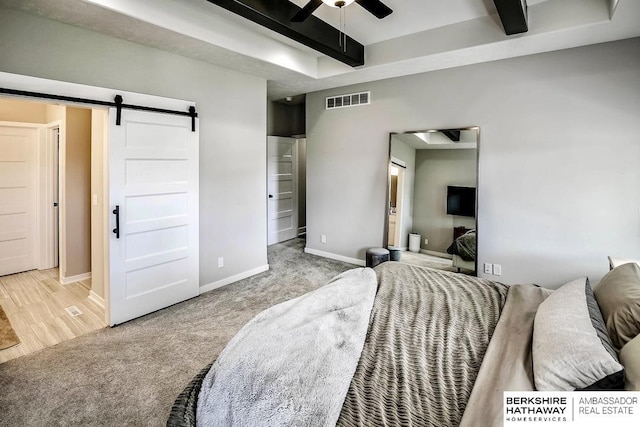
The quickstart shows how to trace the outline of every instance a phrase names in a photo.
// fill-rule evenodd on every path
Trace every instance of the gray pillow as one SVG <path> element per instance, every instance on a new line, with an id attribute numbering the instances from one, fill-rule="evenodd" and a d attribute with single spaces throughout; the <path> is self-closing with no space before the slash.
<path id="1" fill-rule="evenodd" d="M 616 353 L 608 336 L 602 315 L 599 310 L 587 278 L 581 278 L 568 283 L 552 293 L 539 307 L 535 317 L 532 347 L 532 357 L 535 386 L 537 390 L 600 390 L 624 388 L 624 368 L 618 361 Z"/>
<path id="2" fill-rule="evenodd" d="M 606 274 L 594 289 L 595 296 L 604 317 L 609 334 L 613 343 L 620 350 L 625 344 L 640 334 L 640 265 L 633 263 L 626 263 L 615 268 Z"/>
<path id="3" fill-rule="evenodd" d="M 625 369 L 625 390 L 630 391 L 640 391 L 640 334 L 637 337 L 627 343 L 620 352 L 620 360 Z"/>

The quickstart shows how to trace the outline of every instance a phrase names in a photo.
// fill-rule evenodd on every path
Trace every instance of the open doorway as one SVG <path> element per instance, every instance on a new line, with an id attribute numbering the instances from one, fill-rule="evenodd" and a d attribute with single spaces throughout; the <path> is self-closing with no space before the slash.
<path id="1" fill-rule="evenodd" d="M 305 121 L 306 113 L 306 96 L 303 94 L 272 100 L 268 103 L 267 114 L 267 150 L 268 165 L 267 212 L 268 234 L 267 239 L 268 245 L 293 238 L 306 238 L 306 139 L 305 135 L 306 125 Z"/>
<path id="2" fill-rule="evenodd" d="M 0 350 L 0 362 L 19 357 L 106 326 L 104 297 L 96 289 L 93 276 L 92 223 L 94 219 L 92 198 L 93 182 L 103 180 L 93 166 L 93 146 L 104 141 L 94 141 L 95 113 L 92 109 L 5 98 L 0 98 L 0 162 L 10 166 L 4 167 L 0 185 L 4 203 L 0 210 L 6 230 L 0 230 L 0 305 L 19 340 L 18 344 Z"/>
<path id="3" fill-rule="evenodd" d="M 388 231 L 388 239 L 389 245 L 397 248 L 401 248 L 401 240 L 403 225 L 403 210 L 404 180 L 405 166 L 400 160 L 392 161 L 389 171 L 389 179 L 390 185 L 388 221 L 389 222 Z"/>

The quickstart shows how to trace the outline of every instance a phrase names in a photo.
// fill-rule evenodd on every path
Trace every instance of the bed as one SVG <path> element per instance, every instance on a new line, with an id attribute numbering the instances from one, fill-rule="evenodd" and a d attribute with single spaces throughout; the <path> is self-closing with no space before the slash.
<path id="1" fill-rule="evenodd" d="M 167 426 L 265 425 L 352 426 L 380 425 L 463 426 L 503 424 L 502 393 L 506 390 L 572 390 L 635 389 L 640 383 L 640 335 L 640 266 L 626 264 L 610 271 L 593 291 L 586 277 L 574 280 L 554 291 L 531 285 L 507 285 L 461 274 L 394 262 L 384 262 L 374 269 L 360 268 L 343 273 L 318 290 L 263 311 L 235 336 L 212 364 L 205 367 L 176 399 Z M 620 321 L 619 311 L 630 312 L 635 315 Z"/>
<path id="2" fill-rule="evenodd" d="M 476 271 L 476 230 L 470 230 L 455 238 L 451 245 L 447 249 L 447 253 L 452 255 L 452 265 L 460 270 L 463 269 L 472 271 Z"/>

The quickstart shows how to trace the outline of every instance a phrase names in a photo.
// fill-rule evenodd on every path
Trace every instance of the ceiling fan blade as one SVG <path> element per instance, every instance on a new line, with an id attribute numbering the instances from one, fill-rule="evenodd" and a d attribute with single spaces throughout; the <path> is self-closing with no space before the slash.
<path id="1" fill-rule="evenodd" d="M 310 0 L 302 9 L 291 18 L 291 22 L 301 22 L 305 20 L 322 4 L 322 0 Z"/>
<path id="2" fill-rule="evenodd" d="M 375 16 L 379 19 L 381 19 L 387 16 L 393 12 L 389 7 L 384 4 L 379 0 L 354 0 L 362 7 Z"/>

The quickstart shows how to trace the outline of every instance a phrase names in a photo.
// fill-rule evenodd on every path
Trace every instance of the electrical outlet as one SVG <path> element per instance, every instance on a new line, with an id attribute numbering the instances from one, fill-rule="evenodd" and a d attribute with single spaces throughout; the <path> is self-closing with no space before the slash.
<path id="1" fill-rule="evenodd" d="M 499 264 L 493 264 L 493 274 L 497 276 L 500 276 L 501 274 L 501 265 Z"/>
<path id="2" fill-rule="evenodd" d="M 490 263 L 484 263 L 484 273 L 487 274 L 491 274 L 493 273 L 492 264 Z"/>
<path id="3" fill-rule="evenodd" d="M 327 238 L 326 240 L 326 235 L 321 235 L 321 243 L 326 244 Z"/>
<path id="4" fill-rule="evenodd" d="M 224 259 L 223 257 L 219 257 L 218 260 L 218 268 L 220 268 L 224 267 Z"/>
<path id="5" fill-rule="evenodd" d="M 428 240 L 426 237 L 424 240 L 424 244 L 427 245 L 428 245 Z"/>

